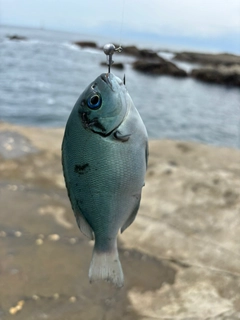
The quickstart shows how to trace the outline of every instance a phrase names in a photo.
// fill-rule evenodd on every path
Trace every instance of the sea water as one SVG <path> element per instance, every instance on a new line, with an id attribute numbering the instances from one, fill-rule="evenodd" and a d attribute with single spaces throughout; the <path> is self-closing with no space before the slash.
<path id="1" fill-rule="evenodd" d="M 27 29 L 0 27 L 0 120 L 22 125 L 47 127 L 64 127 L 71 110 L 79 96 L 88 85 L 92 81 L 102 73 L 107 72 L 107 68 L 100 65 L 106 58 L 102 50 L 94 49 L 82 49 L 72 43 L 78 40 L 94 40 L 100 47 L 114 40 L 101 37 L 33 29 Z M 147 75 L 133 70 L 131 64 L 136 58 L 124 55 L 124 51 L 120 54 L 114 54 L 114 61 L 124 63 L 124 70 L 111 69 L 113 73 L 121 78 L 126 74 L 126 86 L 145 123 L 150 138 L 155 139 L 163 138 L 180 140 L 195 141 L 216 145 L 239 148 L 240 144 L 240 92 L 239 88 L 221 85 L 204 83 L 189 77 L 185 78 L 178 78 L 170 76 L 157 76 Z M 16 34 L 27 37 L 27 41 L 11 41 L 6 36 Z M 178 62 L 179 66 L 187 71 L 196 66 L 186 63 Z M 174 54 L 161 52 L 159 43 L 159 55 L 171 60 Z"/>

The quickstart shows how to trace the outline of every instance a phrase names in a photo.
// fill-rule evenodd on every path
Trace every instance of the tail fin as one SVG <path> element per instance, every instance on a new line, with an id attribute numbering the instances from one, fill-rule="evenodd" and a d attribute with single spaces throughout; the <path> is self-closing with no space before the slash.
<path id="1" fill-rule="evenodd" d="M 107 252 L 100 252 L 95 250 L 95 248 L 94 247 L 93 254 L 91 264 L 90 263 L 89 276 L 90 282 L 94 282 L 94 281 L 103 279 L 104 280 L 111 282 L 118 287 L 122 287 L 124 284 L 124 277 L 120 261 L 118 255 L 117 246 L 115 246 L 113 251 Z"/>

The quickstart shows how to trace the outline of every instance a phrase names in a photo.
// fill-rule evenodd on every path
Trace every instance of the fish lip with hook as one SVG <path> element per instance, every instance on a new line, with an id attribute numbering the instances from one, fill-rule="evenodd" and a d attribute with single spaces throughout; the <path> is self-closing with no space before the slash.
<path id="1" fill-rule="evenodd" d="M 121 45 L 117 48 L 112 44 L 106 44 L 103 48 L 103 50 L 106 55 L 107 62 L 108 68 L 108 74 L 110 74 L 111 69 L 111 65 L 115 62 L 112 59 L 113 54 L 116 52 L 121 53 L 123 49 Z M 126 83 L 126 77 L 124 73 L 123 81 L 122 81 L 125 86 Z"/>
<path id="2" fill-rule="evenodd" d="M 108 73 L 110 73 L 111 65 L 115 62 L 112 59 L 113 54 L 116 52 L 122 53 L 120 52 L 122 52 L 122 48 L 120 45 L 117 49 L 115 46 L 116 45 L 110 44 L 106 44 L 103 48 L 104 53 L 106 54 L 108 69 Z"/>
<path id="3" fill-rule="evenodd" d="M 105 73 L 100 76 L 103 82 L 110 86 L 111 90 L 113 91 L 117 91 L 118 89 L 119 88 L 114 88 L 117 86 L 113 86 L 112 77 L 113 79 L 113 74 L 111 73 Z M 117 80 L 117 84 L 121 86 L 124 85 L 125 85 L 124 80 L 123 81 L 120 79 L 116 77 L 115 79 Z M 125 76 L 124 74 L 124 78 L 125 80 Z"/>
<path id="4" fill-rule="evenodd" d="M 101 77 L 102 81 L 106 83 L 108 85 L 109 85 L 112 90 L 113 90 L 112 85 L 109 79 L 109 77 L 110 73 L 105 73 L 107 74 L 102 74 Z"/>

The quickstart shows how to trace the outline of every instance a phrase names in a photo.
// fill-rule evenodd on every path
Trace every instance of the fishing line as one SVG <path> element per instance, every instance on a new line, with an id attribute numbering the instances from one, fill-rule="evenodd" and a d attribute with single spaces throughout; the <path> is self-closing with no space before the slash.
<path id="1" fill-rule="evenodd" d="M 122 44 L 123 32 L 123 24 L 124 20 L 125 6 L 125 0 L 122 0 L 122 12 L 121 17 L 120 30 L 119 43 L 120 48 Z"/>
<path id="2" fill-rule="evenodd" d="M 116 48 L 114 44 L 109 43 L 105 45 L 104 44 L 103 50 L 106 55 L 107 62 L 108 68 L 108 73 L 110 73 L 111 66 L 114 62 L 112 58 L 113 54 L 116 52 L 122 53 L 122 44 L 121 46 L 122 41 L 123 27 L 124 20 L 125 4 L 125 0 L 122 0 L 122 9 L 120 26 L 119 35 L 119 47 Z M 124 73 L 123 82 L 125 86 L 125 75 Z"/>

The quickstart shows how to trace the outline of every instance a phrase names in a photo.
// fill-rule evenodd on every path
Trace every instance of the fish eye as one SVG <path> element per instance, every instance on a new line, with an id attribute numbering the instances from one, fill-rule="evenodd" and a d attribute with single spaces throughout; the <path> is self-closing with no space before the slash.
<path id="1" fill-rule="evenodd" d="M 93 96 L 89 97 L 87 101 L 88 105 L 89 108 L 92 109 L 99 109 L 101 107 L 102 101 L 101 96 L 97 95 L 99 94 L 94 94 Z"/>

